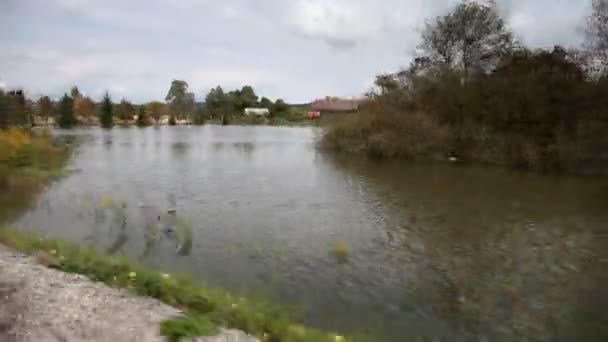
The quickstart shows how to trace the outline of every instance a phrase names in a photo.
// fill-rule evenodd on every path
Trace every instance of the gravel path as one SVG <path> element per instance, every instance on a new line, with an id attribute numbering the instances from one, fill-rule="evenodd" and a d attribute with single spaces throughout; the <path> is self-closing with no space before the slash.
<path id="1" fill-rule="evenodd" d="M 0 342 L 134 342 L 160 342 L 166 340 L 159 336 L 159 321 L 179 315 L 179 311 L 152 298 L 134 296 L 126 291 L 111 288 L 101 283 L 94 282 L 83 276 L 65 273 L 39 265 L 32 258 L 0 246 Z M 257 340 L 240 331 L 226 330 L 220 336 L 195 339 L 198 342 L 256 342 Z"/>

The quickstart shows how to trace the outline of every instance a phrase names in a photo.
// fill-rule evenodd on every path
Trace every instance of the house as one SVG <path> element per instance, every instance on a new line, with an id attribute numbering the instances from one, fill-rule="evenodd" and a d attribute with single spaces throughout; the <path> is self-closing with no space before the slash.
<path id="1" fill-rule="evenodd" d="M 359 108 L 359 101 L 356 99 L 347 99 L 336 97 L 331 97 L 327 96 L 327 97 L 313 101 L 311 105 L 313 111 L 319 111 L 342 112 L 357 111 Z"/>
<path id="2" fill-rule="evenodd" d="M 266 116 L 270 115 L 270 113 L 269 109 L 265 108 L 245 108 L 244 111 L 244 115 L 248 116 L 252 115 L 260 117 L 262 116 Z"/>
<path id="3" fill-rule="evenodd" d="M 311 120 L 320 118 L 321 114 L 321 112 L 319 111 L 308 111 L 307 114 L 308 118 L 311 119 Z"/>

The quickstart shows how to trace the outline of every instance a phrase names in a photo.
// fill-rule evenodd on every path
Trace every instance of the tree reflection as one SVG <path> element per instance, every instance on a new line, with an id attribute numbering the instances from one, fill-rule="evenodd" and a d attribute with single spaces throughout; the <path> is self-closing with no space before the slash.
<path id="1" fill-rule="evenodd" d="M 524 227 L 508 227 L 488 231 L 473 238 L 469 235 L 464 240 L 438 229 L 416 232 L 425 245 L 424 251 L 418 255 L 418 294 L 428 303 L 426 308 L 438 317 L 448 320 L 455 329 L 471 337 L 491 339 L 518 340 L 552 340 L 557 337 L 558 327 L 565 325 L 577 306 L 578 295 L 591 281 L 587 268 L 594 256 L 591 250 L 591 234 L 583 229 L 566 231 L 544 226 L 529 225 Z"/>
<path id="2" fill-rule="evenodd" d="M 601 284 L 606 284 L 600 269 L 606 249 L 600 245 L 597 231 L 606 225 L 605 204 L 597 197 L 597 184 L 578 179 L 558 179 L 483 168 L 459 168 L 443 165 L 398 164 L 375 163 L 353 159 L 327 158 L 345 174 L 344 179 L 356 182 L 355 186 L 348 184 L 344 186 L 365 189 L 358 195 L 364 202 L 375 196 L 382 196 L 382 209 L 389 212 L 384 216 L 395 221 L 385 224 L 386 241 L 384 245 L 386 257 L 402 261 L 395 266 L 404 276 L 403 289 L 410 294 L 407 305 L 423 319 L 446 321 L 458 336 L 479 341 L 591 341 L 605 340 L 607 335 L 605 305 L 598 304 L 599 299 L 607 299 L 608 293 Z"/>

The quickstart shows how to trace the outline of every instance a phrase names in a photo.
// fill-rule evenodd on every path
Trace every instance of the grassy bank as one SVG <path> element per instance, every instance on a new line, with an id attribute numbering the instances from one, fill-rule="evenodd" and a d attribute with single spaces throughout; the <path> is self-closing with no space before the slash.
<path id="1" fill-rule="evenodd" d="M 18 215 L 20 211 L 26 208 L 49 180 L 61 175 L 62 169 L 69 157 L 69 149 L 55 144 L 51 136 L 43 132 L 35 134 L 28 130 L 16 129 L 10 130 L 0 130 L 0 221 L 5 221 Z"/>
<path id="2" fill-rule="evenodd" d="M 156 298 L 167 304 L 183 310 L 186 316 L 161 323 L 161 333 L 172 341 L 178 341 L 181 337 L 201 336 L 213 334 L 221 327 L 240 329 L 258 337 L 263 341 L 311 341 L 348 341 L 344 337 L 307 328 L 302 325 L 295 323 L 293 315 L 288 310 L 278 307 L 263 300 L 240 297 L 225 291 L 199 284 L 187 276 L 173 275 L 151 271 L 129 262 L 125 259 L 101 254 L 82 248 L 76 244 L 52 239 L 47 239 L 34 235 L 10 229 L 1 229 L 0 234 L 0 243 L 36 257 L 39 262 L 49 267 L 63 271 L 85 275 L 92 280 L 102 282 L 114 288 L 126 288 L 138 295 Z"/>

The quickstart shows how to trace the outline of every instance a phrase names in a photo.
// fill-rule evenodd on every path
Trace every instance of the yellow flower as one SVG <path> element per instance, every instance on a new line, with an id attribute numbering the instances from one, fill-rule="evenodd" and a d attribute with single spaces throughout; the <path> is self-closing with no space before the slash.
<path id="1" fill-rule="evenodd" d="M 166 273 L 163 273 L 161 274 L 162 278 L 167 279 L 171 278 L 170 277 L 170 275 Z"/>
<path id="2" fill-rule="evenodd" d="M 50 254 L 55 255 L 57 254 L 57 251 L 53 249 L 54 250 L 50 250 Z"/>
<path id="3" fill-rule="evenodd" d="M 345 337 L 339 335 L 335 335 L 334 340 L 336 342 L 346 342 L 347 340 L 346 341 Z"/>
<path id="4" fill-rule="evenodd" d="M 113 200 L 111 196 L 107 195 L 103 195 L 100 200 L 100 207 L 103 209 L 107 209 L 112 207 L 113 205 Z"/>
<path id="5" fill-rule="evenodd" d="M 134 272 L 130 272 L 128 276 L 130 277 L 128 278 L 135 278 L 136 277 L 136 273 Z"/>

